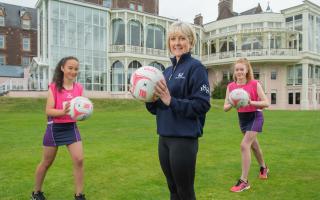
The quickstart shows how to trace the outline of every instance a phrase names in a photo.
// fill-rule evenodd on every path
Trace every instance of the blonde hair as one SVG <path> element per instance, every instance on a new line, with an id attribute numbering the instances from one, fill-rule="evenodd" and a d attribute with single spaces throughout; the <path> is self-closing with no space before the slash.
<path id="1" fill-rule="evenodd" d="M 252 67 L 249 61 L 250 60 L 248 60 L 245 58 L 239 58 L 234 64 L 233 68 L 235 68 L 235 65 L 240 63 L 241 64 L 245 65 L 247 69 L 248 73 L 247 71 L 246 77 L 247 81 L 254 80 L 253 71 Z M 235 73 L 233 73 L 233 80 L 236 81 L 237 81 L 237 79 Z"/>
<path id="2" fill-rule="evenodd" d="M 180 21 L 177 21 L 170 25 L 170 26 L 168 30 L 167 39 L 167 47 L 170 52 L 170 37 L 178 33 L 180 33 L 186 36 L 189 41 L 190 45 L 190 52 L 195 45 L 196 41 L 196 37 L 194 29 L 189 23 L 184 22 Z"/>

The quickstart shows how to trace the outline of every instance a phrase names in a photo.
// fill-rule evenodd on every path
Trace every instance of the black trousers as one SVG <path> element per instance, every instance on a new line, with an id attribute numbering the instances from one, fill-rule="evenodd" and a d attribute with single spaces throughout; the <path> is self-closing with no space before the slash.
<path id="1" fill-rule="evenodd" d="M 170 192 L 170 200 L 195 200 L 194 182 L 195 174 L 196 159 L 198 150 L 198 138 L 187 138 L 169 137 L 165 137 L 159 136 L 158 150 L 159 158 L 161 167 L 163 172 L 166 177 L 167 182 Z"/>

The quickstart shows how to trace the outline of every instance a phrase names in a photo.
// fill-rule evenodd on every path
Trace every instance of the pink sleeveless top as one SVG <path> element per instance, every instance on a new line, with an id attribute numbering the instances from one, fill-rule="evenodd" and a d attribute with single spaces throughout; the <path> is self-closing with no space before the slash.
<path id="1" fill-rule="evenodd" d="M 63 102 L 69 101 L 74 98 L 78 96 L 82 96 L 83 90 L 83 89 L 82 85 L 78 83 L 74 83 L 73 86 L 74 87 L 70 90 L 67 90 L 63 88 L 62 89 L 60 92 L 58 90 L 55 83 L 51 83 L 49 86 L 49 88 L 52 92 L 54 97 L 55 104 L 54 108 L 57 109 L 63 109 Z M 52 117 L 54 123 L 65 123 L 76 122 L 76 120 L 73 120 L 69 115 L 65 115 L 65 116 L 56 117 Z"/>
<path id="2" fill-rule="evenodd" d="M 239 88 L 241 88 L 248 92 L 250 99 L 250 100 L 255 101 L 259 101 L 259 97 L 257 91 L 257 85 L 258 81 L 256 80 L 252 80 L 250 81 L 244 85 L 239 85 L 235 82 L 232 82 L 228 84 L 229 93 L 233 90 Z M 249 105 L 248 106 L 242 107 L 237 110 L 239 112 L 253 112 L 257 111 L 257 108 L 255 106 Z"/>

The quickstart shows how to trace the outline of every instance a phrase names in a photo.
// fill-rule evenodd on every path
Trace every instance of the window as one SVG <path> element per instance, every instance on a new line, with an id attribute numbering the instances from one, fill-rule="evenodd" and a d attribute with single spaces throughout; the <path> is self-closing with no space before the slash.
<path id="1" fill-rule="evenodd" d="M 109 8 L 113 7 L 112 6 L 112 0 L 103 0 L 103 6 Z"/>
<path id="2" fill-rule="evenodd" d="M 300 104 L 300 93 L 298 92 L 296 93 L 295 94 L 295 104 Z"/>
<path id="3" fill-rule="evenodd" d="M 293 21 L 293 16 L 286 18 L 286 22 L 290 22 Z"/>
<path id="4" fill-rule="evenodd" d="M 293 93 L 288 93 L 288 102 L 289 104 L 293 104 Z"/>
<path id="5" fill-rule="evenodd" d="M 134 71 L 142 66 L 141 63 L 135 60 L 131 62 L 128 67 L 127 76 L 127 81 L 128 89 L 129 91 L 129 86 L 131 77 Z"/>
<path id="6" fill-rule="evenodd" d="M 30 38 L 24 37 L 23 40 L 23 50 L 26 51 L 30 51 Z"/>
<path id="7" fill-rule="evenodd" d="M 302 18 L 302 14 L 297 15 L 295 16 L 295 20 L 301 20 Z"/>
<path id="8" fill-rule="evenodd" d="M 30 57 L 27 57 L 23 56 L 22 59 L 22 64 L 21 62 L 22 66 L 29 66 L 30 62 Z"/>
<path id="9" fill-rule="evenodd" d="M 258 36 L 254 36 L 253 39 L 252 43 L 253 41 L 253 49 L 262 49 L 263 47 L 263 41 L 262 36 L 256 35 Z"/>
<path id="10" fill-rule="evenodd" d="M 161 63 L 155 62 L 153 62 L 148 65 L 151 66 L 152 66 L 162 71 L 166 70 L 165 69 L 165 68 Z"/>
<path id="11" fill-rule="evenodd" d="M 5 26 L 5 21 L 4 16 L 0 16 L 0 26 Z"/>
<path id="12" fill-rule="evenodd" d="M 222 81 L 229 82 L 231 80 L 233 80 L 233 73 L 232 73 L 229 71 L 223 71 L 223 76 Z"/>
<path id="13" fill-rule="evenodd" d="M 130 20 L 128 24 L 128 42 L 130 45 L 137 46 L 143 46 L 143 33 L 142 24 L 138 21 L 134 20 Z"/>
<path id="14" fill-rule="evenodd" d="M 125 82 L 124 75 L 125 73 L 123 64 L 119 61 L 117 61 L 112 65 L 111 70 L 110 78 L 111 84 L 111 91 L 125 91 Z"/>
<path id="15" fill-rule="evenodd" d="M 298 64 L 294 66 L 289 66 L 287 70 L 287 85 L 301 85 L 302 83 L 302 65 L 300 64 Z"/>
<path id="16" fill-rule="evenodd" d="M 1 54 L 0 55 L 0 65 L 4 65 L 5 63 L 5 56 Z"/>
<path id="17" fill-rule="evenodd" d="M 138 5 L 137 8 L 138 11 L 141 12 L 143 11 L 143 6 L 142 5 Z"/>
<path id="18" fill-rule="evenodd" d="M 4 35 L 0 35 L 0 48 L 3 49 L 5 48 L 5 36 Z"/>
<path id="19" fill-rule="evenodd" d="M 125 28 L 124 21 L 121 19 L 114 19 L 112 23 L 112 35 L 113 39 L 112 40 L 114 45 L 124 45 L 125 41 Z"/>
<path id="20" fill-rule="evenodd" d="M 270 40 L 270 48 L 274 48 L 278 49 L 281 48 L 281 35 L 272 35 L 271 39 Z"/>
<path id="21" fill-rule="evenodd" d="M 199 52 L 200 46 L 200 39 L 199 34 L 196 33 L 196 42 L 194 50 L 194 54 L 198 55 L 201 53 Z"/>
<path id="22" fill-rule="evenodd" d="M 260 71 L 258 69 L 254 69 L 253 71 L 253 75 L 255 80 L 259 80 L 260 78 Z"/>
<path id="23" fill-rule="evenodd" d="M 276 80 L 277 78 L 277 71 L 271 71 L 271 80 Z"/>
<path id="24" fill-rule="evenodd" d="M 131 3 L 129 5 L 129 9 L 131 10 L 135 10 L 135 4 Z"/>
<path id="25" fill-rule="evenodd" d="M 31 20 L 21 20 L 22 22 L 22 29 L 27 29 L 28 31 L 31 27 Z"/>
<path id="26" fill-rule="evenodd" d="M 274 92 L 272 92 L 271 95 L 271 104 L 276 104 L 277 98 L 277 94 Z"/>
<path id="27" fill-rule="evenodd" d="M 146 47 L 148 48 L 161 49 L 165 49 L 165 31 L 163 27 L 157 25 L 151 24 L 147 26 L 147 32 Z"/>

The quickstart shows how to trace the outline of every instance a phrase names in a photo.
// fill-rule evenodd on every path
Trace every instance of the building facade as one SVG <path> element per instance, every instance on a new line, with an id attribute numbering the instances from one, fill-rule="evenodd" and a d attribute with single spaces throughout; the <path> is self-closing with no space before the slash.
<path id="1" fill-rule="evenodd" d="M 204 25 L 202 35 L 202 44 L 201 61 L 207 66 L 210 78 L 211 88 L 223 80 L 227 82 L 232 80 L 232 66 L 235 60 L 240 57 L 246 57 L 251 61 L 253 68 L 255 78 L 260 81 L 271 103 L 271 108 L 278 109 L 320 109 L 320 6 L 304 0 L 303 4 L 283 10 L 279 13 L 273 13 L 269 7 L 267 12 L 262 12 L 259 5 L 255 8 L 239 14 L 231 11 L 232 15 L 227 15 L 225 10 L 230 10 L 230 1 L 222 5 L 223 0 L 218 3 L 225 7 L 229 6 L 229 9 L 220 8 L 223 13 L 221 19 Z"/>
<path id="2" fill-rule="evenodd" d="M 36 9 L 18 6 L 2 3 L 0 3 L 0 84 L 2 84 L 10 78 L 15 81 L 14 88 L 10 89 L 28 89 L 27 79 L 29 75 L 28 69 L 27 68 L 31 62 L 32 58 L 37 56 L 37 24 Z"/>
<path id="3" fill-rule="evenodd" d="M 235 60 L 240 57 L 247 57 L 253 65 L 255 78 L 259 80 L 264 88 L 271 103 L 271 108 L 278 109 L 320 109 L 320 6 L 306 0 L 300 5 L 283 10 L 279 13 L 273 13 L 270 8 L 263 12 L 260 5 L 242 13 L 233 12 L 233 0 L 220 0 L 218 20 L 202 25 L 202 16 L 197 15 L 195 21 L 198 25 L 194 24 L 197 37 L 197 43 L 192 53 L 197 58 L 207 67 L 211 86 L 211 90 L 222 81 L 232 81 L 232 66 Z M 131 73 L 137 68 L 144 65 L 152 65 L 162 70 L 171 63 L 169 59 L 170 55 L 166 46 L 166 30 L 175 20 L 159 16 L 155 13 L 139 11 L 136 6 L 131 9 L 128 4 L 122 8 L 113 8 L 116 1 L 101 1 L 97 4 L 82 1 L 64 0 L 42 0 L 37 3 L 38 13 L 38 28 L 39 32 L 38 43 L 38 57 L 33 60 L 31 67 L 35 89 L 46 90 L 49 81 L 52 77 L 55 65 L 62 56 L 73 55 L 80 59 L 80 73 L 78 81 L 84 85 L 87 91 L 101 91 L 105 94 L 127 96 Z"/>

